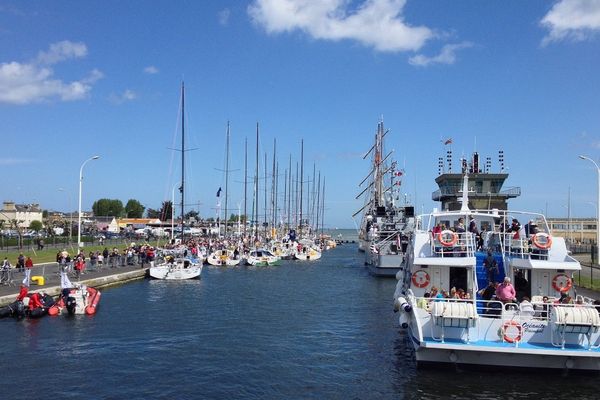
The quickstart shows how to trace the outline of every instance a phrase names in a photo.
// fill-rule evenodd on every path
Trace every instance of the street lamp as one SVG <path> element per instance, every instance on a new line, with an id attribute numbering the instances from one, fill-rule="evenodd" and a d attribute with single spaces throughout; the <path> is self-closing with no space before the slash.
<path id="1" fill-rule="evenodd" d="M 99 159 L 101 157 L 96 155 L 84 161 L 80 168 L 79 181 L 79 187 L 78 210 L 78 251 L 80 251 L 82 246 L 81 239 L 81 215 L 82 209 L 81 211 L 82 201 L 82 189 L 83 173 L 83 169 L 86 163 L 90 161 Z"/>
<path id="2" fill-rule="evenodd" d="M 600 262 L 599 256 L 600 258 L 600 168 L 596 162 L 587 156 L 579 155 L 579 159 L 587 160 L 593 163 L 597 170 L 598 176 L 598 192 L 597 203 L 598 207 L 597 211 L 596 226 L 597 233 L 596 242 L 597 251 L 596 264 Z"/>

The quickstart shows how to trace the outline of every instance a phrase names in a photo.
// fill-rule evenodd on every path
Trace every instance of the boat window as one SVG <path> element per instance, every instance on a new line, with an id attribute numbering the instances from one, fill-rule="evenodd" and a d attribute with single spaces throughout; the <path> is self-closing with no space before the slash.
<path id="1" fill-rule="evenodd" d="M 492 226 L 490 222 L 491 221 L 481 221 L 480 226 L 481 224 L 481 231 L 490 231 L 492 230 Z"/>

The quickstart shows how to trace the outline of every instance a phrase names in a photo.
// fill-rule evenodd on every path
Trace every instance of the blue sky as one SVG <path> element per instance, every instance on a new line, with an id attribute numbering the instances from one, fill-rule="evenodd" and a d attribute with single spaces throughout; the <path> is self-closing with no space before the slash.
<path id="1" fill-rule="evenodd" d="M 314 163 L 326 180 L 326 226 L 354 227 L 351 216 L 362 204 L 353 198 L 370 165 L 360 156 L 370 147 L 381 115 L 390 131 L 386 145 L 406 171 L 402 189 L 421 211 L 432 209 L 438 157 L 445 153 L 440 139 L 452 138 L 455 160 L 477 149 L 483 157 L 492 156 L 497 171 L 496 152 L 503 148 L 510 177 L 505 185 L 522 187 L 522 196 L 512 202 L 512 208 L 548 212 L 549 216 L 565 216 L 570 187 L 572 216 L 594 216 L 597 191 L 595 166 L 576 157 L 583 153 L 598 162 L 600 153 L 600 0 L 522 1 L 331 0 L 179 1 L 98 1 L 26 2 L 5 0 L 0 5 L 0 94 L 2 201 L 39 202 L 44 209 L 67 210 L 77 208 L 79 169 L 84 160 L 96 154 L 102 157 L 84 166 L 83 209 L 89 209 L 98 198 L 137 199 L 148 208 L 159 208 L 179 179 L 179 158 L 169 148 L 178 146 L 179 90 L 183 78 L 186 86 L 187 144 L 197 150 L 188 153 L 187 200 L 206 217 L 215 216 L 216 191 L 224 182 L 226 121 L 231 123 L 231 154 L 230 209 L 242 201 L 244 141 L 248 137 L 250 167 L 254 167 L 255 125 L 260 122 L 260 164 L 268 151 L 270 170 L 273 142 L 276 137 L 280 174 L 286 169 L 291 154 L 294 168 L 300 157 L 300 140 L 304 139 L 305 171 L 312 173 Z"/>

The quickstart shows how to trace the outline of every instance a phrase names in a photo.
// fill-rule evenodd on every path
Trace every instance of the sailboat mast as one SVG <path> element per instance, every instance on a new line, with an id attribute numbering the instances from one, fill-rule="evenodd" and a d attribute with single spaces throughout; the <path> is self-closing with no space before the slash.
<path id="1" fill-rule="evenodd" d="M 275 193 L 276 187 L 275 183 L 276 171 L 275 172 L 276 164 L 276 138 L 274 138 L 273 157 L 272 170 L 272 174 L 271 197 L 271 210 L 272 208 L 271 224 L 272 232 L 275 227 L 276 213 L 276 208 L 275 210 L 276 204 Z"/>
<path id="2" fill-rule="evenodd" d="M 303 219 L 303 168 L 303 138 L 301 141 L 301 157 L 300 178 L 300 227 L 302 233 Z"/>
<path id="3" fill-rule="evenodd" d="M 324 224 L 325 203 L 325 176 L 323 179 L 323 184 L 322 201 L 322 211 L 321 216 L 322 214 L 321 221 L 321 236 L 323 236 Z"/>
<path id="4" fill-rule="evenodd" d="M 259 154 L 258 150 L 259 142 L 259 125 L 257 121 L 256 128 L 256 155 L 255 178 L 255 201 L 256 213 L 254 217 L 255 225 L 255 236 L 258 237 L 258 215 L 259 193 L 258 179 L 259 181 Z"/>
<path id="5" fill-rule="evenodd" d="M 226 157 L 225 180 L 225 206 L 224 210 L 225 228 L 224 236 L 227 237 L 228 219 L 228 188 L 229 166 L 229 154 L 230 132 L 230 123 L 228 120 L 227 124 L 226 145 Z"/>
<path id="6" fill-rule="evenodd" d="M 291 204 L 292 182 L 292 160 L 291 153 L 289 158 L 288 179 L 288 199 L 287 210 L 287 226 L 288 230 L 290 229 L 291 225 Z"/>
<path id="7" fill-rule="evenodd" d="M 247 171 L 247 158 L 248 160 L 247 153 L 247 136 L 245 139 L 245 148 L 244 169 L 244 228 L 243 233 L 244 231 L 244 237 L 246 237 L 247 230 L 246 226 L 247 226 L 247 183 L 248 178 Z"/>
<path id="8" fill-rule="evenodd" d="M 321 190 L 320 183 L 320 171 L 319 171 L 317 187 L 316 204 L 316 223 L 315 228 L 318 232 L 319 224 L 319 220 L 320 198 L 320 194 Z"/>
<path id="9" fill-rule="evenodd" d="M 185 186 L 185 110 L 185 97 L 184 82 L 182 82 L 181 90 L 182 112 L 181 129 L 182 127 L 182 134 L 181 163 L 181 185 L 180 189 L 181 195 L 181 214 L 182 238 L 182 242 L 184 242 L 184 228 L 185 222 L 184 215 L 185 194 L 184 190 Z"/>

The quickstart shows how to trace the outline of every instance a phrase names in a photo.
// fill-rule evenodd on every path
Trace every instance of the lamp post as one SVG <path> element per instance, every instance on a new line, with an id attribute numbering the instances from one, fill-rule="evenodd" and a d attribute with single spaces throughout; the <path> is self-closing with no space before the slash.
<path id="1" fill-rule="evenodd" d="M 598 185 L 597 190 L 598 188 L 597 206 L 598 206 L 596 218 L 596 229 L 597 233 L 596 240 L 596 248 L 597 252 L 596 263 L 597 265 L 600 261 L 599 256 L 600 258 L 600 168 L 596 162 L 587 156 L 579 155 L 579 158 L 590 161 L 596 167 L 598 176 Z"/>
<path id="2" fill-rule="evenodd" d="M 83 162 L 80 169 L 79 180 L 79 187 L 78 210 L 78 251 L 80 251 L 82 246 L 81 239 L 81 222 L 82 192 L 83 170 L 86 163 L 90 161 L 99 159 L 101 156 L 96 155 L 88 159 Z"/>

